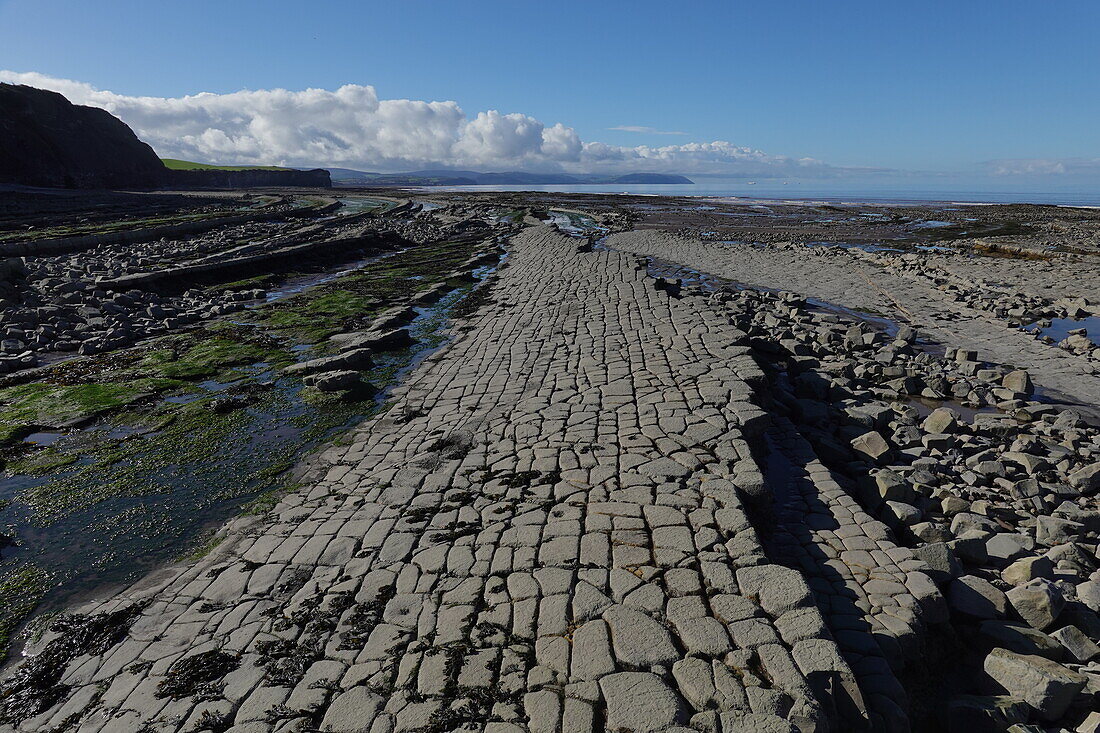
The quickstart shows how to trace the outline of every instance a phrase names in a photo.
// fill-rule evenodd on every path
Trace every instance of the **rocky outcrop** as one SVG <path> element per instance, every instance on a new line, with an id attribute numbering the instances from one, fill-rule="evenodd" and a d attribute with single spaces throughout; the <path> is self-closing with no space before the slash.
<path id="1" fill-rule="evenodd" d="M 163 183 L 165 169 L 153 149 L 141 141 L 126 124 L 105 110 L 73 104 L 60 94 L 27 86 L 0 83 L 0 183 L 69 188 L 151 188 Z"/>
<path id="2" fill-rule="evenodd" d="M 101 188 L 147 189 L 152 188 L 190 189 L 272 187 L 332 187 L 327 170 L 168 170 L 149 145 L 141 141 L 124 122 L 102 109 L 72 104 L 61 94 L 27 86 L 0 83 L 0 183 L 42 187 L 94 189 Z"/>
<path id="3" fill-rule="evenodd" d="M 303 170 L 274 170 L 258 169 L 236 170 L 166 170 L 164 187 L 179 189 L 214 188 L 296 187 L 327 188 L 332 186 L 329 172 L 323 169 Z"/>

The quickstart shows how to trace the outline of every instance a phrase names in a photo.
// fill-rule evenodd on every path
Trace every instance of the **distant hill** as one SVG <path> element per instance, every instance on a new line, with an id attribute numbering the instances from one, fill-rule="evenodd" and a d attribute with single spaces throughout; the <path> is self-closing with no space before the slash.
<path id="1" fill-rule="evenodd" d="M 652 173 L 637 173 L 620 176 L 574 175 L 555 173 L 536 173 L 517 171 L 488 173 L 466 170 L 433 169 L 413 171 L 405 173 L 375 173 L 343 168 L 329 168 L 333 183 L 338 186 L 446 186 L 469 185 L 603 185 L 626 184 L 693 184 L 691 180 L 683 176 Z"/>
<path id="2" fill-rule="evenodd" d="M 249 165 L 231 166 L 207 164 L 168 158 L 160 158 L 163 165 L 170 170 L 223 170 L 227 171 L 236 170 L 260 170 L 283 171 L 296 170 L 291 168 L 275 166 L 263 166 Z"/>
<path id="3" fill-rule="evenodd" d="M 609 181 L 609 183 L 622 184 L 655 184 L 690 185 L 695 182 L 681 175 L 676 175 L 649 173 L 636 173 L 620 176 Z"/>

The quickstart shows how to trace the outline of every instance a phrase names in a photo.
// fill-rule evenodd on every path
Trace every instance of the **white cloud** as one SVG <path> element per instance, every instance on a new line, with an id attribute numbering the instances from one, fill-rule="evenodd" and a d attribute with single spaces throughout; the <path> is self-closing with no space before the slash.
<path id="1" fill-rule="evenodd" d="M 455 101 L 431 102 L 402 99 L 380 99 L 372 86 L 348 84 L 334 90 L 246 90 L 225 94 L 202 93 L 180 97 L 127 96 L 96 88 L 86 83 L 27 72 L 0 71 L 0 80 L 58 91 L 75 103 L 105 108 L 127 123 L 162 156 L 226 164 L 273 164 L 293 166 L 332 166 L 383 171 L 400 171 L 426 167 L 480 168 L 487 171 L 516 169 L 586 173 L 665 172 L 755 176 L 831 176 L 845 171 L 811 159 L 791 159 L 721 141 L 652 147 L 628 147 L 581 141 L 575 130 L 560 123 L 549 126 L 528 115 L 487 110 L 470 118 Z M 619 130 L 646 131 L 651 128 L 624 126 Z"/>
<path id="2" fill-rule="evenodd" d="M 1037 159 L 1007 159 L 991 161 L 985 164 L 986 170 L 996 176 L 1095 176 L 1100 174 L 1100 158 L 1077 158 L 1051 159 L 1039 158 Z"/>
<path id="3" fill-rule="evenodd" d="M 606 128 L 609 130 L 645 134 L 681 136 L 686 136 L 688 133 L 680 131 L 662 131 L 655 128 L 646 126 L 622 125 Z"/>

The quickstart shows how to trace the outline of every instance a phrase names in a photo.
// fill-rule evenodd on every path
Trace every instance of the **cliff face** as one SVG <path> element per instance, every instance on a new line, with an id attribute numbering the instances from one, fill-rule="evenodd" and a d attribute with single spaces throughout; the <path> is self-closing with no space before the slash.
<path id="1" fill-rule="evenodd" d="M 128 126 L 105 110 L 72 104 L 61 94 L 26 86 L 0 83 L 0 182 L 34 186 L 78 188 L 149 188 L 157 186 L 163 179 L 165 170 L 153 149 L 139 139 Z"/>
<path id="2" fill-rule="evenodd" d="M 166 169 L 152 147 L 140 140 L 126 124 L 103 109 L 71 104 L 62 94 L 27 86 L 0 83 L 0 183 L 42 187 L 143 189 L 164 188 L 332 187 L 328 171 L 218 170 L 177 171 Z"/>
<path id="3" fill-rule="evenodd" d="M 323 169 L 301 171 L 293 170 L 165 170 L 165 183 L 167 187 L 179 189 L 200 188 L 296 187 L 319 187 L 328 188 L 332 185 L 329 172 Z"/>

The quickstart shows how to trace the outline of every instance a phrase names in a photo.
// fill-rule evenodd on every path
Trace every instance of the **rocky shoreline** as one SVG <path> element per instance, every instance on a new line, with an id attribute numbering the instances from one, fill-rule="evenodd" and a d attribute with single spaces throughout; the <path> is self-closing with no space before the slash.
<path id="1" fill-rule="evenodd" d="M 348 731 L 788 731 L 1091 731 L 1100 725 L 1100 443 L 1098 353 L 1088 328 L 1060 340 L 1044 337 L 1045 322 L 1093 315 L 1089 219 L 1070 211 L 1066 250 L 1038 250 L 1030 221 L 978 227 L 983 238 L 1019 236 L 993 256 L 972 242 L 948 252 L 915 249 L 926 229 L 857 212 L 876 227 L 905 227 L 915 239 L 890 251 L 792 241 L 794 206 L 766 215 L 754 207 L 729 207 L 725 218 L 762 231 L 771 215 L 784 240 L 718 241 L 679 199 L 435 193 L 370 226 L 397 228 L 404 240 L 490 236 L 507 250 L 506 262 L 460 313 L 448 343 L 405 375 L 386 410 L 325 451 L 304 485 L 280 499 L 267 515 L 232 521 L 206 558 L 167 569 L 54 620 L 0 684 L 0 715 L 11 730 Z M 402 342 L 410 307 L 441 297 L 431 286 L 332 337 L 324 351 L 287 369 L 322 389 L 354 389 L 375 352 Z M 1033 290 L 1008 245 L 1042 255 Z M 464 261 L 454 273 L 467 275 L 494 254 L 486 249 Z M 817 237 L 821 212 L 805 207 L 805 236 Z"/>

